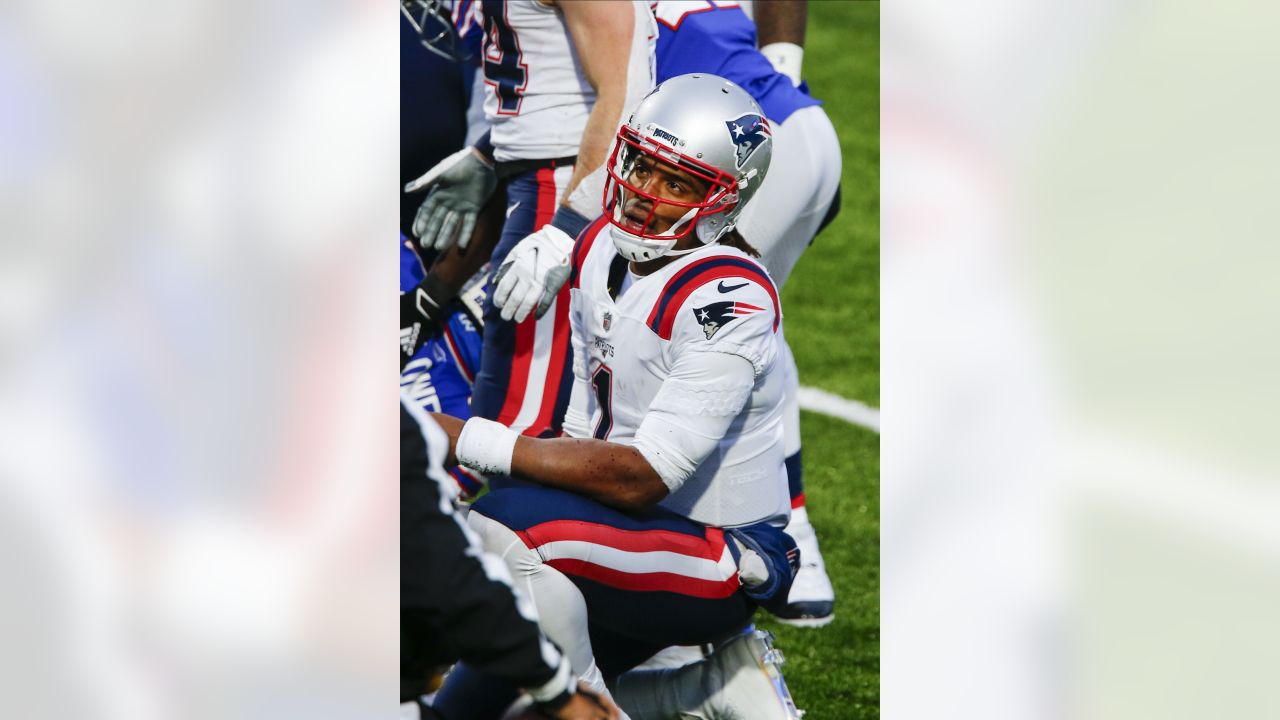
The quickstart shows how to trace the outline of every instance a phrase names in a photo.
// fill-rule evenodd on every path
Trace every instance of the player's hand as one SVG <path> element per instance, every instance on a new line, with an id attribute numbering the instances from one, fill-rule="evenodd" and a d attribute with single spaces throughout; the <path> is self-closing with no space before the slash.
<path id="1" fill-rule="evenodd" d="M 554 718 L 560 720 L 617 720 L 620 716 L 619 710 L 613 702 L 589 689 L 585 684 L 580 682 L 577 691 L 565 705 L 556 710 L 537 708 L 522 716 L 521 720 L 525 719 Z"/>
<path id="2" fill-rule="evenodd" d="M 428 339 L 438 333 L 441 325 L 446 318 L 440 303 L 432 298 L 423 283 L 412 290 L 400 295 L 400 366 L 402 370 Z"/>
<path id="3" fill-rule="evenodd" d="M 568 278 L 570 271 L 569 257 L 575 242 L 567 233 L 551 225 L 547 225 L 520 241 L 508 255 L 495 276 L 494 305 L 499 308 L 502 319 L 522 322 L 533 310 L 538 318 L 543 316 Z"/>
<path id="4" fill-rule="evenodd" d="M 430 192 L 418 210 L 411 231 L 420 241 L 422 247 L 443 251 L 455 243 L 465 249 L 471 238 L 478 214 L 496 188 L 497 177 L 493 168 L 470 146 L 447 157 L 422 176 L 405 186 L 406 194 L 429 188 Z"/>

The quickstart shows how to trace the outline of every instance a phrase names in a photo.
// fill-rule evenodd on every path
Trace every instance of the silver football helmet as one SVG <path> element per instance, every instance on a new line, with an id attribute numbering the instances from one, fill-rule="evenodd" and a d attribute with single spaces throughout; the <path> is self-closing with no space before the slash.
<path id="1" fill-rule="evenodd" d="M 636 262 L 671 254 L 675 243 L 692 232 L 703 245 L 716 242 L 735 227 L 742 212 L 765 178 L 772 153 L 772 130 L 759 105 L 744 89 L 724 78 L 702 72 L 674 77 L 660 84 L 641 101 L 619 133 L 606 167 L 608 175 L 603 200 L 605 214 L 611 224 L 611 235 L 620 253 Z M 678 201 L 641 187 L 634 176 L 638 168 L 650 173 L 656 162 L 669 172 L 672 168 L 708 187 L 699 201 Z M 669 228 L 655 232 L 655 221 L 663 205 L 665 215 L 673 214 L 672 208 L 685 211 Z"/>

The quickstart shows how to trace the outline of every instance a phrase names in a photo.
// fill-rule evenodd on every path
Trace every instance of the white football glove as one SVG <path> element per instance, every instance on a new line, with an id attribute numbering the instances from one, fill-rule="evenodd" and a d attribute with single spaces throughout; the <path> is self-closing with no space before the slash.
<path id="1" fill-rule="evenodd" d="M 405 186 L 405 192 L 410 193 L 426 188 L 432 189 L 417 212 L 412 228 L 422 247 L 443 251 L 456 242 L 464 250 L 471 238 L 478 214 L 496 188 L 497 177 L 493 168 L 471 147 L 466 147 L 444 159 L 425 174 Z"/>
<path id="2" fill-rule="evenodd" d="M 570 275 L 570 256 L 575 240 L 562 230 L 548 224 L 520 241 L 510 252 L 495 276 L 494 305 L 499 308 L 502 319 L 521 322 L 536 308 L 536 317 L 543 316 Z"/>

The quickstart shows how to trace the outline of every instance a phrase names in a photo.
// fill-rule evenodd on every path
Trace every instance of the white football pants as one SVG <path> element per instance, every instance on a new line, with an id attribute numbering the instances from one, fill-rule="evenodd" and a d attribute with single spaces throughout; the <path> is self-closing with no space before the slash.
<path id="1" fill-rule="evenodd" d="M 842 166 L 840 144 L 834 128 L 820 105 L 795 111 L 783 124 L 774 127 L 774 146 L 768 172 L 761 188 L 744 210 L 738 226 L 741 235 L 761 253 L 763 262 L 776 284 L 782 288 L 798 259 L 811 242 L 828 210 L 840 181 Z"/>
<path id="2" fill-rule="evenodd" d="M 742 236 L 761 253 L 763 262 L 778 287 L 783 286 L 799 258 L 812 240 L 828 210 L 840 181 L 842 164 L 839 140 L 829 118 L 819 105 L 795 111 L 783 124 L 774 127 L 774 146 L 768 173 L 762 187 L 743 212 L 738 228 Z M 794 359 L 784 335 L 781 339 L 783 371 L 786 375 L 784 403 L 785 453 L 788 458 L 800 450 L 798 394 L 799 381 Z"/>

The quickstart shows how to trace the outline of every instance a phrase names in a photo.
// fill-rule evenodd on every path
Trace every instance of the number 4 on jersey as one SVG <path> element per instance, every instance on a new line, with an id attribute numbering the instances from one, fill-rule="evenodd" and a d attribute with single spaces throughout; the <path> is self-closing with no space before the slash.
<path id="1" fill-rule="evenodd" d="M 484 45 L 484 71 L 486 84 L 494 86 L 498 101 L 498 115 L 519 115 L 522 93 L 527 87 L 528 73 L 527 66 L 523 61 L 518 38 L 515 31 L 506 20 L 506 0 L 483 0 L 486 37 Z"/>

